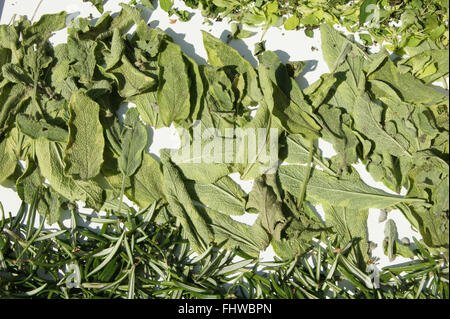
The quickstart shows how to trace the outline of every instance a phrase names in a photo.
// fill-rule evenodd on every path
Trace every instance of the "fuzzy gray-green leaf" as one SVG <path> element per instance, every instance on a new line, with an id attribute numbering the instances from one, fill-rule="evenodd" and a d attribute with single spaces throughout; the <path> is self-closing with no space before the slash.
<path id="1" fill-rule="evenodd" d="M 105 145 L 105 141 L 103 135 L 103 128 L 99 119 L 100 106 L 96 102 L 92 100 L 83 93 L 79 92 L 73 94 L 69 104 L 70 112 L 70 119 L 68 124 L 69 128 L 69 142 L 66 147 L 64 160 L 65 164 L 65 173 L 72 176 L 77 179 L 86 180 L 92 179 L 100 173 L 101 166 L 103 162 L 103 150 Z"/>
<path id="2" fill-rule="evenodd" d="M 190 108 L 190 82 L 187 71 L 187 66 L 184 60 L 179 46 L 169 42 L 167 42 L 164 50 L 160 52 L 158 62 L 160 69 L 160 78 L 157 95 L 158 104 L 160 115 L 164 124 L 169 127 L 172 122 L 183 120 L 189 117 L 191 111 Z"/>
<path id="3" fill-rule="evenodd" d="M 357 210 L 372 208 L 386 208 L 404 202 L 422 202 L 419 199 L 405 198 L 401 196 L 393 195 L 366 185 L 362 180 L 339 179 L 322 172 L 318 170 L 314 170 L 310 178 L 306 188 L 306 199 L 318 203 L 326 202 L 334 206 L 345 207 L 349 206 Z M 286 165 L 279 168 L 278 172 L 281 184 L 283 188 L 293 195 L 300 194 L 301 183 L 305 177 L 307 167 L 296 165 Z"/>
<path id="4" fill-rule="evenodd" d="M 134 174 L 141 164 L 142 162 L 143 153 L 147 145 L 148 135 L 146 128 L 140 121 L 138 111 L 132 107 L 126 114 L 126 121 L 125 119 L 126 130 L 122 140 L 122 151 L 119 160 L 119 167 L 123 174 L 128 177 Z"/>

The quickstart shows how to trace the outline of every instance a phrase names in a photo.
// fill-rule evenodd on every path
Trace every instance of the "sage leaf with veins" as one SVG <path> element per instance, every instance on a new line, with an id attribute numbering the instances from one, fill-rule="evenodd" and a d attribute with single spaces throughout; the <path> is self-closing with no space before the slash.
<path id="1" fill-rule="evenodd" d="M 122 8 L 118 15 L 113 18 L 109 25 L 109 28 L 101 33 L 100 39 L 102 36 L 107 37 L 111 35 L 111 30 L 118 28 L 121 34 L 127 33 L 135 23 L 139 23 L 141 19 L 140 9 L 134 8 L 124 3 L 118 3 Z"/>
<path id="2" fill-rule="evenodd" d="M 122 55 L 123 52 L 125 48 L 125 45 L 121 37 L 120 31 L 116 28 L 113 32 L 113 38 L 112 38 L 110 54 L 105 56 L 106 67 L 106 71 L 112 68 L 117 65 L 116 64 L 120 62 Z"/>
<path id="3" fill-rule="evenodd" d="M 42 120 L 38 121 L 25 114 L 19 114 L 16 119 L 17 126 L 22 133 L 29 137 L 33 139 L 37 139 L 43 137 L 50 141 L 61 142 L 68 142 L 69 135 L 67 130 L 54 125 L 52 125 Z"/>
<path id="4" fill-rule="evenodd" d="M 68 124 L 69 128 L 69 141 L 66 147 L 64 160 L 65 166 L 64 173 L 72 176 L 76 179 L 87 180 L 94 178 L 100 173 L 101 166 L 103 162 L 103 151 L 105 144 L 103 133 L 103 128 L 99 119 L 100 106 L 86 95 L 80 91 L 72 95 L 69 105 L 70 117 Z"/>
<path id="5" fill-rule="evenodd" d="M 17 160 L 13 150 L 9 144 L 9 138 L 7 138 L 1 141 L 0 142 L 0 184 L 6 180 L 9 176 L 13 174 L 17 164 Z"/>
<path id="6" fill-rule="evenodd" d="M 285 162 L 292 164 L 302 163 L 303 164 L 307 163 L 309 154 L 308 141 L 303 137 L 299 134 L 289 134 L 286 138 L 286 147 L 284 151 L 285 158 L 284 159 Z M 327 173 L 334 176 L 338 175 L 330 168 L 330 164 L 327 159 L 323 158 L 321 155 L 321 151 L 316 144 L 315 150 L 313 154 L 313 163 L 318 165 Z"/>
<path id="7" fill-rule="evenodd" d="M 305 99 L 304 95 L 294 78 L 290 77 L 288 71 L 287 66 L 283 64 L 276 53 L 272 51 L 266 51 L 257 57 L 261 65 L 258 68 L 264 67 L 268 75 L 272 81 L 274 83 L 282 90 L 285 95 L 301 108 L 308 113 L 312 113 L 312 109 Z"/>
<path id="8" fill-rule="evenodd" d="M 304 95 L 306 95 L 311 104 L 314 109 L 316 109 L 323 104 L 326 103 L 329 96 L 332 91 L 334 86 L 337 81 L 336 75 L 327 73 L 321 75 L 319 79 L 303 91 Z"/>
<path id="9" fill-rule="evenodd" d="M 194 162 L 188 163 L 177 163 L 178 168 L 182 173 L 185 178 L 192 180 L 199 181 L 203 183 L 213 183 L 225 176 L 231 173 L 231 170 L 227 164 L 223 163 L 201 163 L 201 164 Z"/>
<path id="10" fill-rule="evenodd" d="M 326 24 L 320 25 L 320 30 L 322 45 L 323 56 L 330 70 L 336 69 L 335 64 L 336 66 L 339 59 L 342 64 L 344 62 L 347 55 L 350 52 L 348 48 L 352 48 L 354 44 L 349 40 L 340 32 L 335 29 L 332 25 Z"/>
<path id="11" fill-rule="evenodd" d="M 187 190 L 180 172 L 170 159 L 170 150 L 165 149 L 161 151 L 161 160 L 163 165 L 164 187 L 166 199 L 169 204 L 170 212 L 180 221 L 192 247 L 196 252 L 200 253 L 206 250 L 207 246 L 213 241 L 213 234 L 207 222 L 206 216 L 202 215 L 200 208 L 197 208 L 193 205 L 192 200 Z"/>
<path id="12" fill-rule="evenodd" d="M 0 141 L 2 140 L 8 131 L 10 131 L 12 123 L 19 112 L 22 108 L 26 105 L 30 98 L 30 90 L 26 86 L 21 83 L 19 83 L 12 86 L 8 85 L 3 88 L 0 92 L 0 103 L 2 106 L 0 110 Z"/>
<path id="13" fill-rule="evenodd" d="M 119 168 L 122 173 L 122 180 L 120 192 L 119 214 L 121 210 L 126 183 L 126 178 L 132 176 L 141 165 L 144 151 L 148 142 L 148 136 L 146 128 L 140 121 L 138 111 L 134 108 L 132 108 L 127 111 L 124 123 L 125 131 L 123 135 L 121 146 L 121 153 L 119 159 Z"/>
<path id="14" fill-rule="evenodd" d="M 433 86 L 425 84 L 416 78 L 410 73 L 400 73 L 397 66 L 389 59 L 385 59 L 381 66 L 367 78 L 370 80 L 378 80 L 387 84 L 390 88 L 394 89 L 404 102 L 415 104 L 431 105 L 444 102 L 449 99 L 447 95 L 435 89 Z M 380 88 L 371 90 L 380 98 L 386 96 L 390 96 L 389 92 Z"/>
<path id="15" fill-rule="evenodd" d="M 410 66 L 412 69 L 412 73 L 419 77 L 423 81 L 427 84 L 431 84 L 435 81 L 449 74 L 449 49 L 437 49 L 439 48 L 428 49 L 424 47 L 420 49 L 421 45 L 416 48 L 414 48 L 419 50 L 408 50 L 410 53 L 410 57 L 401 62 L 401 66 Z M 435 68 L 436 71 L 430 74 L 426 74 L 425 70 L 426 71 L 430 66 Z M 422 65 L 421 61 L 423 61 L 426 60 L 426 65 Z M 428 41 L 424 41 L 424 46 Z"/>
<path id="16" fill-rule="evenodd" d="M 208 221 L 214 235 L 214 242 L 219 244 L 224 243 L 223 248 L 231 250 L 233 249 L 237 249 L 238 255 L 242 255 L 246 258 L 258 258 L 261 250 L 262 251 L 267 248 L 270 242 L 270 239 L 267 232 L 261 227 L 250 226 L 246 224 L 233 220 L 231 217 L 208 208 L 200 208 L 198 209 L 203 210 L 208 217 Z"/>
<path id="17" fill-rule="evenodd" d="M 41 137 L 36 142 L 36 154 L 41 172 L 42 176 L 47 179 L 54 190 L 72 202 L 81 201 L 85 203 L 88 208 L 101 209 L 104 201 L 104 191 L 98 183 L 92 180 L 88 181 L 76 180 L 71 177 L 64 174 L 64 167 L 62 155 L 64 145 L 63 143 L 51 142 Z"/>
<path id="18" fill-rule="evenodd" d="M 273 119 L 274 119 L 266 103 L 262 102 L 251 122 L 247 123 L 243 128 L 244 132 L 250 131 L 255 132 L 256 138 L 253 146 L 250 137 L 243 134 L 235 139 L 236 144 L 237 158 L 241 158 L 243 163 L 236 163 L 235 165 L 241 174 L 241 179 L 245 180 L 254 179 L 261 175 L 275 170 L 278 163 L 278 156 L 277 142 L 280 135 L 281 131 Z M 249 145 L 255 147 L 251 150 Z M 260 131 L 261 128 L 266 130 Z"/>
<path id="19" fill-rule="evenodd" d="M 190 89 L 191 117 L 194 121 L 198 118 L 199 114 L 202 110 L 204 99 L 204 94 L 206 90 L 205 85 L 202 78 L 203 72 L 200 71 L 200 66 L 191 58 L 187 55 L 183 53 L 184 60 L 187 66 L 188 74 L 190 81 L 190 85 L 191 91 Z"/>
<path id="20" fill-rule="evenodd" d="M 134 175 L 130 179 L 130 188 L 126 189 L 125 193 L 129 199 L 136 203 L 139 207 L 144 208 L 154 203 L 155 201 L 165 197 L 163 190 L 164 188 L 164 184 L 163 175 L 160 163 L 148 154 L 143 154 L 142 163 Z"/>
<path id="21" fill-rule="evenodd" d="M 26 163 L 26 168 L 20 177 L 17 179 L 16 184 L 17 193 L 22 200 L 29 204 L 31 204 L 33 200 L 34 194 L 38 188 L 43 185 L 43 179 L 40 174 L 38 166 L 36 162 L 29 156 L 27 156 Z"/>
<path id="22" fill-rule="evenodd" d="M 119 160 L 119 167 L 124 176 L 128 177 L 132 176 L 141 165 L 143 154 L 148 142 L 148 134 L 146 128 L 140 121 L 138 112 L 135 108 L 131 108 L 127 111 L 124 123 L 125 129 L 122 139 L 122 148 Z"/>
<path id="23" fill-rule="evenodd" d="M 121 97 L 126 98 L 132 97 L 132 96 L 143 93 L 148 90 L 154 87 L 156 83 L 155 79 L 143 73 L 139 70 L 135 68 L 125 55 L 122 55 L 121 62 L 107 72 L 113 75 L 118 86 L 118 92 Z"/>
<path id="24" fill-rule="evenodd" d="M 160 78 L 158 86 L 157 97 L 159 111 L 162 121 L 166 126 L 170 126 L 172 122 L 184 120 L 188 118 L 190 114 L 190 80 L 188 76 L 188 70 L 179 46 L 167 41 L 164 50 L 159 53 L 158 64 L 160 68 Z"/>
<path id="25" fill-rule="evenodd" d="M 95 51 L 98 43 L 92 40 L 79 41 L 73 37 L 69 36 L 67 42 L 68 55 L 73 63 L 70 68 L 70 75 L 77 77 L 79 77 L 79 81 L 82 83 L 89 83 L 92 79 L 96 66 L 96 62 Z"/>
<path id="26" fill-rule="evenodd" d="M 401 144 L 395 138 L 388 134 L 382 126 L 382 119 L 383 107 L 371 101 L 367 94 L 363 94 L 356 102 L 357 107 L 354 110 L 354 114 L 355 128 L 375 143 L 377 148 L 386 151 L 395 156 L 399 157 L 404 156 L 411 157 L 411 155 L 405 147 Z"/>
<path id="27" fill-rule="evenodd" d="M 26 33 L 39 34 L 43 35 L 48 36 L 49 33 L 63 29 L 66 25 L 66 19 L 67 13 L 64 11 L 58 13 L 52 14 L 46 14 L 42 15 L 38 21 L 34 23 L 26 29 Z M 29 34 L 25 35 L 28 36 L 32 36 Z"/>
<path id="28" fill-rule="evenodd" d="M 307 138 L 312 139 L 319 137 L 321 128 L 309 114 L 298 105 L 293 102 L 272 80 L 268 69 L 263 66 L 259 66 L 258 71 L 261 85 L 268 108 L 277 120 L 281 123 L 282 127 L 290 133 L 297 134 L 301 134 Z"/>
<path id="29" fill-rule="evenodd" d="M 344 108 L 347 112 L 351 113 L 356 105 L 355 101 L 363 91 L 366 81 L 363 69 L 365 61 L 364 57 L 359 48 L 338 31 L 330 25 L 325 24 L 320 26 L 322 44 L 323 56 L 330 70 L 334 70 L 334 75 L 336 78 L 335 91 L 328 103 L 340 108 Z"/>
<path id="30" fill-rule="evenodd" d="M 157 100 L 155 92 L 149 92 L 137 95 L 136 95 L 129 98 L 130 102 L 134 103 L 142 119 L 146 124 L 151 126 L 157 129 L 164 127 L 161 117 L 158 111 L 159 109 L 157 105 Z"/>
<path id="31" fill-rule="evenodd" d="M 255 180 L 252 190 L 249 194 L 249 198 L 247 204 L 247 208 L 254 208 L 258 213 L 258 217 L 253 227 L 262 227 L 274 240 L 279 241 L 281 240 L 281 232 L 286 223 L 286 219 L 282 210 L 282 203 L 277 198 L 276 194 L 271 186 L 267 185 L 265 181 L 265 175 L 261 175 L 263 176 Z"/>
<path id="32" fill-rule="evenodd" d="M 27 164 L 26 169 L 16 182 L 16 186 L 19 197 L 26 203 L 33 205 L 33 201 L 38 212 L 43 216 L 46 216 L 46 222 L 51 225 L 57 222 L 60 217 L 61 205 L 64 200 L 59 194 L 51 189 L 51 187 L 44 186 L 44 180 L 40 173 L 37 163 L 27 156 Z"/>
<path id="33" fill-rule="evenodd" d="M 136 27 L 136 35 L 140 39 L 136 41 L 137 47 L 143 50 L 150 55 L 151 58 L 156 58 L 158 55 L 162 46 L 166 41 L 173 42 L 173 39 L 167 34 L 159 28 L 149 28 L 146 22 L 142 20 Z"/>
<path id="34" fill-rule="evenodd" d="M 2 65 L 2 74 L 4 78 L 5 79 L 13 83 L 22 83 L 26 85 L 31 85 L 33 82 L 30 76 L 28 76 L 24 70 L 20 67 L 15 64 L 9 63 Z"/>
<path id="35" fill-rule="evenodd" d="M 368 252 L 369 248 L 368 237 L 367 221 L 369 213 L 369 209 L 355 210 L 352 206 L 344 207 L 331 206 L 326 203 L 323 207 L 325 214 L 325 220 L 326 226 L 331 227 L 333 232 L 335 232 L 335 236 L 339 239 L 341 243 L 345 243 L 352 242 L 351 255 L 355 262 L 357 264 L 362 268 L 365 266 L 369 258 Z"/>
<path id="36" fill-rule="evenodd" d="M 214 210 L 227 215 L 235 215 L 237 216 L 245 214 L 247 194 L 241 189 L 239 185 L 232 180 L 229 176 L 225 176 L 212 183 L 204 183 L 197 181 L 186 181 L 186 186 L 193 196 L 193 198 L 197 198 L 200 203 Z"/>
<path id="37" fill-rule="evenodd" d="M 367 185 L 360 179 L 338 179 L 315 169 L 312 173 L 306 188 L 306 199 L 316 204 L 325 202 L 333 206 L 344 207 L 351 207 L 356 210 L 372 208 L 378 208 L 380 209 L 393 206 L 399 203 L 424 202 L 421 199 L 407 198 L 400 196 L 392 195 L 380 190 L 371 187 Z M 307 167 L 295 165 L 287 165 L 279 167 L 278 174 L 282 188 L 295 196 L 300 193 L 300 182 L 304 180 L 307 169 Z"/>

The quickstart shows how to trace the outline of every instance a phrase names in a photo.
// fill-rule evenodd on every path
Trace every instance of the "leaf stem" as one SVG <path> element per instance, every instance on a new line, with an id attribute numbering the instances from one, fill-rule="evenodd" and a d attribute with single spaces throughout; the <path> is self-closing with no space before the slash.
<path id="1" fill-rule="evenodd" d="M 444 77 L 441 78 L 441 79 L 444 86 L 444 89 L 448 91 L 449 89 L 446 78 Z"/>
<path id="2" fill-rule="evenodd" d="M 41 5 L 43 1 L 44 0 L 40 0 L 35 9 L 31 18 L 30 22 L 32 22 L 34 19 L 38 10 Z"/>
<path id="3" fill-rule="evenodd" d="M 124 193 L 125 189 L 126 175 L 122 173 L 122 179 L 120 195 L 120 199 L 119 203 L 118 212 L 119 216 L 121 214 L 121 210 L 123 202 Z M 131 217 L 129 211 L 127 211 L 127 219 L 131 228 L 132 222 Z"/>
<path id="4" fill-rule="evenodd" d="M 309 153 L 307 163 L 307 170 L 302 184 L 298 201 L 297 206 L 300 210 L 301 209 L 304 199 L 306 191 L 306 187 L 310 177 L 312 164 L 314 152 L 314 139 L 310 139 L 309 142 Z"/>
<path id="5" fill-rule="evenodd" d="M 35 56 L 34 61 L 34 75 L 33 84 L 32 99 L 43 118 L 44 116 L 44 112 L 42 108 L 37 99 L 37 92 L 39 77 L 38 57 L 38 50 L 40 49 L 36 49 L 34 52 Z"/>

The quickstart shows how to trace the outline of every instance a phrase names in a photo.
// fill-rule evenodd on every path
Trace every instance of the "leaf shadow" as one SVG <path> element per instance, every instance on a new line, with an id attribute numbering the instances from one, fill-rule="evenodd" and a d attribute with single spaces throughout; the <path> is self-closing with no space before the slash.
<path id="1" fill-rule="evenodd" d="M 317 68 L 318 64 L 318 61 L 316 60 L 305 60 L 306 64 L 302 71 L 295 80 L 296 80 L 297 83 L 302 90 L 307 88 L 310 84 L 305 77 L 305 73 L 306 74 L 309 72 L 313 71 Z"/>
<path id="2" fill-rule="evenodd" d="M 252 51 L 250 50 L 245 42 L 239 39 L 233 39 L 230 41 L 231 36 L 231 32 L 228 30 L 224 30 L 220 36 L 220 38 L 223 42 L 227 44 L 233 48 L 245 59 L 255 68 L 258 66 L 258 62 L 253 55 Z"/>
<path id="3" fill-rule="evenodd" d="M 176 32 L 171 28 L 166 28 L 168 29 L 164 30 L 167 34 L 173 38 L 175 44 L 178 44 L 181 48 L 184 53 L 191 58 L 196 62 L 199 64 L 206 64 L 206 61 L 200 56 L 196 53 L 195 48 L 192 44 L 187 42 L 184 40 L 186 36 L 185 34 L 181 34 Z"/>
<path id="4" fill-rule="evenodd" d="M 300 88 L 300 89 L 304 90 L 305 89 L 310 85 L 308 81 L 306 80 L 305 75 L 309 72 L 316 70 L 316 69 L 318 65 L 318 60 L 305 60 L 306 65 L 305 66 L 302 71 L 295 79 Z M 276 53 L 282 63 L 285 64 L 289 62 L 293 62 L 291 60 L 291 56 L 287 53 L 285 51 L 279 50 L 275 50 L 274 53 Z"/>
<path id="5" fill-rule="evenodd" d="M 326 104 L 329 103 L 330 99 L 335 95 L 335 93 L 339 86 L 347 80 L 347 73 L 345 72 L 336 72 L 334 75 L 336 79 L 336 81 L 334 84 L 333 88 L 330 90 L 329 91 L 322 104 Z M 333 105 L 333 107 L 339 107 L 343 112 L 343 113 L 347 112 L 347 110 L 337 105 Z"/>
<path id="6" fill-rule="evenodd" d="M 80 15 L 80 11 L 75 11 L 77 12 L 74 12 L 67 14 L 66 19 L 66 26 L 70 26 L 68 25 L 73 21 Z"/>
<path id="7" fill-rule="evenodd" d="M 305 201 L 305 203 L 310 209 L 314 214 L 319 221 L 320 219 L 320 223 L 321 221 L 325 226 L 325 221 L 323 217 L 318 211 L 315 206 L 310 203 L 311 202 Z"/>
<path id="8" fill-rule="evenodd" d="M 431 85 L 434 89 L 447 96 L 448 98 L 449 96 L 449 90 L 446 90 L 445 88 L 435 85 Z"/>
<path id="9" fill-rule="evenodd" d="M 154 135 L 154 130 L 151 126 L 147 125 L 145 125 L 146 130 L 147 132 L 148 138 L 147 145 L 145 149 L 148 150 L 153 143 Z"/>
<path id="10" fill-rule="evenodd" d="M 144 20 L 147 24 L 150 19 L 154 11 L 154 10 L 151 9 L 143 5 L 139 4 L 137 4 L 136 7 L 143 10 L 142 11 L 141 16 L 143 20 Z"/>
<path id="11" fill-rule="evenodd" d="M 1 19 L 4 5 L 5 2 L 4 1 L 0 1 L 0 21 Z"/>
<path id="12" fill-rule="evenodd" d="M 158 27 L 160 23 L 158 20 L 156 20 L 149 22 L 148 25 L 150 28 L 154 29 Z"/>
<path id="13" fill-rule="evenodd" d="M 280 50 L 275 50 L 274 53 L 276 53 L 282 63 L 285 64 L 290 61 L 290 55 L 284 51 Z"/>

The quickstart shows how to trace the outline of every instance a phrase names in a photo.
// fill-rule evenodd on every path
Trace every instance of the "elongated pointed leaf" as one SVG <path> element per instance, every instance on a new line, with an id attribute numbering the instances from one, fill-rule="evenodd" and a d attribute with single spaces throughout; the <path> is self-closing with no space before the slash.
<path id="1" fill-rule="evenodd" d="M 189 117 L 191 111 L 190 108 L 190 82 L 187 71 L 187 66 L 182 56 L 180 46 L 167 42 L 164 50 L 159 55 L 158 63 L 160 67 L 160 80 L 157 94 L 157 98 L 159 110 L 163 123 L 168 126 L 175 121 L 183 120 Z"/>
<path id="2" fill-rule="evenodd" d="M 126 130 L 122 140 L 122 149 L 119 161 L 119 167 L 123 174 L 128 177 L 134 174 L 141 164 L 144 150 L 147 147 L 148 135 L 147 131 L 144 125 L 140 122 L 138 112 L 136 109 L 132 108 L 127 111 L 125 124 L 126 126 Z"/>
<path id="3" fill-rule="evenodd" d="M 175 215 L 180 221 L 194 250 L 200 253 L 207 249 L 208 244 L 213 241 L 213 235 L 205 219 L 205 218 L 193 204 L 180 173 L 176 167 L 171 161 L 169 155 L 170 154 L 168 150 L 163 150 L 161 154 L 161 159 L 163 164 L 164 180 L 164 187 L 167 201 L 168 201 L 171 213 Z"/>
<path id="4" fill-rule="evenodd" d="M 421 200 L 392 195 L 380 190 L 370 187 L 361 180 L 338 179 L 320 171 L 314 170 L 307 185 L 306 192 L 306 198 L 316 203 L 320 203 L 324 202 L 334 206 L 345 207 L 351 207 L 357 210 L 372 208 L 386 208 L 404 202 L 421 202 Z M 301 183 L 305 177 L 307 168 L 303 166 L 286 165 L 279 168 L 278 173 L 282 187 L 293 195 L 300 194 Z"/>
<path id="5" fill-rule="evenodd" d="M 64 160 L 65 166 L 65 173 L 72 176 L 77 179 L 86 180 L 92 179 L 100 173 L 101 166 L 103 162 L 103 151 L 105 144 L 103 133 L 103 128 L 99 119 L 100 106 L 83 93 L 78 92 L 72 95 L 69 106 L 70 110 L 69 131 L 69 142 L 66 147 Z"/>

